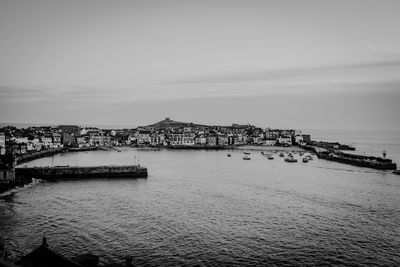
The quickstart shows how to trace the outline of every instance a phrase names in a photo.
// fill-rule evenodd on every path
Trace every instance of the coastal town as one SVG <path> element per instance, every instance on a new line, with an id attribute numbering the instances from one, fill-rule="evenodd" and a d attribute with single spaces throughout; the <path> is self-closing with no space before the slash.
<path id="1" fill-rule="evenodd" d="M 28 175 L 16 175 L 14 169 L 18 165 L 35 159 L 72 151 L 105 150 L 114 149 L 118 151 L 121 146 L 144 148 L 189 149 L 234 149 L 242 146 L 273 147 L 289 148 L 293 146 L 315 153 L 318 158 L 363 167 L 387 170 L 395 170 L 396 166 L 384 153 L 383 158 L 346 153 L 342 151 L 355 151 L 354 147 L 336 142 L 312 141 L 310 134 L 304 134 L 300 130 L 263 128 L 257 127 L 249 124 L 245 125 L 235 124 L 228 126 L 211 126 L 177 121 L 167 118 L 156 123 L 131 129 L 102 129 L 94 127 L 82 127 L 75 125 L 41 126 L 33 126 L 26 128 L 19 128 L 12 126 L 7 126 L 0 129 L 0 184 L 6 188 L 26 184 Z M 128 172 L 123 167 L 119 171 L 124 170 L 116 176 L 129 174 L 135 176 L 147 177 L 147 169 L 133 167 Z M 69 176 L 81 169 L 75 170 L 65 170 Z M 250 159 L 248 156 L 243 159 Z M 103 165 L 101 169 L 105 169 Z"/>
<path id="2" fill-rule="evenodd" d="M 297 145 L 303 143 L 310 143 L 311 139 L 310 135 L 304 134 L 298 130 L 286 129 L 288 130 L 266 128 L 265 129 L 248 124 L 246 125 L 232 124 L 232 126 L 210 126 L 191 123 L 178 122 L 167 118 L 159 122 L 146 126 L 142 126 L 132 129 L 101 129 L 93 127 L 81 127 L 74 125 L 44 126 L 21 129 L 11 126 L 3 127 L 0 131 L 0 143 L 1 155 L 10 154 L 17 156 L 28 154 L 37 151 L 65 148 L 85 148 L 131 146 L 145 146 L 179 148 L 187 147 L 198 148 L 221 148 L 232 146 L 248 145 L 249 144 L 256 145 L 275 146 L 273 145 L 288 146 Z"/>

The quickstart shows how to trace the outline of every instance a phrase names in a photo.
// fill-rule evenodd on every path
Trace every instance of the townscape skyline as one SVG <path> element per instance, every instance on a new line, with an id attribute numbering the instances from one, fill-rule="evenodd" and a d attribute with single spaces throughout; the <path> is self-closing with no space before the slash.
<path id="1" fill-rule="evenodd" d="M 70 1 L 58 2 L 43 0 L 23 2 L 0 0 L 0 59 L 0 123 L 30 123 L 139 126 L 167 117 L 213 125 L 249 124 L 285 128 L 312 129 L 369 129 L 400 130 L 400 105 L 400 37 L 394 33 L 398 32 L 400 1 L 387 1 L 360 0 L 323 2 L 307 0 L 296 3 L 289 1 L 215 1 L 211 2 L 195 1 Z"/>

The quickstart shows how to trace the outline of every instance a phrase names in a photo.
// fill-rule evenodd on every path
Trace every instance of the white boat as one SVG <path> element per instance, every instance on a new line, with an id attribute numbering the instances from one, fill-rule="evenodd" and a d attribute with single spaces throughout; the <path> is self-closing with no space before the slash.
<path id="1" fill-rule="evenodd" d="M 267 156 L 269 160 L 273 160 L 274 158 L 275 157 L 271 154 L 268 154 Z"/>
<path id="2" fill-rule="evenodd" d="M 248 156 L 246 154 L 243 158 L 243 160 L 250 160 L 252 159 Z"/>

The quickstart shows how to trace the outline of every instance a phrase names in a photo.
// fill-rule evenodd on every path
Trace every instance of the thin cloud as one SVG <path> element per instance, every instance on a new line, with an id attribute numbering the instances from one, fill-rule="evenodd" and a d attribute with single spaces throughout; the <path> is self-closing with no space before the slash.
<path id="1" fill-rule="evenodd" d="M 221 84 L 267 82 L 271 82 L 282 81 L 284 85 L 287 80 L 297 82 L 302 85 L 306 81 L 309 83 L 321 82 L 322 83 L 336 83 L 341 81 L 343 77 L 352 74 L 357 76 L 353 78 L 357 83 L 366 80 L 371 79 L 371 76 L 364 76 L 363 73 L 368 72 L 375 72 L 374 78 L 376 76 L 377 81 L 381 78 L 386 78 L 391 79 L 396 77 L 400 79 L 400 74 L 394 75 L 388 77 L 387 70 L 389 68 L 396 71 L 396 73 L 400 73 L 400 58 L 398 57 L 394 59 L 363 63 L 343 65 L 303 68 L 260 71 L 255 71 L 251 72 L 247 71 L 206 76 L 191 77 L 184 79 L 165 82 L 168 84 Z M 350 81 L 347 80 L 342 83 L 347 83 Z M 363 79 L 359 79 L 361 75 Z"/>

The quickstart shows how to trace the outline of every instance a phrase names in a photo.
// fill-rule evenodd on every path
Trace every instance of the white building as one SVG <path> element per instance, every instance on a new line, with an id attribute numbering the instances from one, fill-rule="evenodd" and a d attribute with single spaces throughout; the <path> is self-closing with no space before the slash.
<path id="1" fill-rule="evenodd" d="M 268 139 L 264 140 L 264 145 L 269 146 L 275 146 L 277 142 L 277 140 L 275 139 Z"/>
<path id="2" fill-rule="evenodd" d="M 23 143 L 27 144 L 28 142 L 28 137 L 17 137 L 19 138 L 15 138 L 14 140 L 17 144 L 21 144 Z"/>
<path id="3" fill-rule="evenodd" d="M 4 133 L 0 133 L 0 155 L 5 155 L 6 150 L 5 141 L 5 135 Z"/>
<path id="4" fill-rule="evenodd" d="M 41 137 L 41 142 L 45 148 L 53 148 L 53 142 L 52 137 Z"/>
<path id="5" fill-rule="evenodd" d="M 289 136 L 282 136 L 278 138 L 277 141 L 279 144 L 284 145 L 290 145 L 291 147 L 292 143 L 292 138 Z"/>

